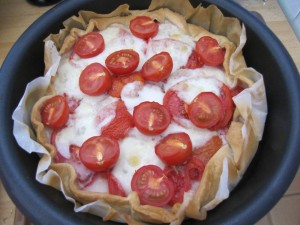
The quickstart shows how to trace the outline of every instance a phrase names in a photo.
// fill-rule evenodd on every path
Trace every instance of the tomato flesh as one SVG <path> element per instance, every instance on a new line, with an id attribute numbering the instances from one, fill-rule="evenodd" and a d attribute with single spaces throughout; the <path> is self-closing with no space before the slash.
<path id="1" fill-rule="evenodd" d="M 193 152 L 193 155 L 200 160 L 203 164 L 204 165 L 206 165 L 212 156 L 222 147 L 223 143 L 220 137 L 218 136 L 213 136 L 206 144 L 200 147 L 195 148 Z"/>
<path id="2" fill-rule="evenodd" d="M 189 158 L 192 153 L 192 143 L 190 138 L 189 135 L 183 132 L 178 132 L 180 133 L 172 133 L 168 135 L 162 139 L 160 141 L 155 147 L 155 152 L 158 157 L 165 163 L 168 165 L 177 165 L 182 164 Z"/>
<path id="3" fill-rule="evenodd" d="M 115 195 L 121 196 L 122 197 L 126 197 L 126 194 L 122 186 L 117 178 L 110 172 L 108 172 L 107 177 L 109 193 Z"/>
<path id="4" fill-rule="evenodd" d="M 105 171 L 112 168 L 116 163 L 119 157 L 120 152 L 119 145 L 117 141 L 117 140 L 107 137 L 94 136 L 86 140 L 81 147 L 79 153 L 79 157 L 81 161 L 85 166 L 91 170 L 98 172 Z"/>
<path id="5" fill-rule="evenodd" d="M 201 68 L 204 64 L 198 56 L 196 52 L 194 50 L 189 57 L 187 62 L 185 66 L 182 68 L 192 69 Z"/>
<path id="6" fill-rule="evenodd" d="M 138 169 L 134 174 L 131 181 L 131 187 L 133 191 L 136 191 L 140 199 L 141 204 L 145 204 L 160 207 L 166 205 L 170 201 L 174 194 L 174 188 L 173 184 L 165 175 L 163 171 L 160 167 L 153 165 L 147 165 Z"/>
<path id="7" fill-rule="evenodd" d="M 97 32 L 90 32 L 83 36 L 78 39 L 74 46 L 74 52 L 79 56 L 82 58 L 90 58 L 95 56 L 99 54 L 103 51 L 105 46 L 104 41 L 104 40 L 101 34 Z"/>
<path id="8" fill-rule="evenodd" d="M 91 96 L 95 96 L 100 95 L 104 93 L 109 90 L 112 84 L 112 80 L 111 76 L 109 72 L 104 66 L 99 63 L 92 63 L 87 66 L 81 73 L 79 80 L 79 86 L 81 91 L 86 94 Z"/>
<path id="9" fill-rule="evenodd" d="M 138 16 L 131 20 L 130 23 L 129 28 L 133 35 L 142 39 L 144 39 L 146 40 L 153 37 L 157 35 L 159 29 L 159 25 L 149 17 L 147 16 Z"/>
<path id="10" fill-rule="evenodd" d="M 169 111 L 173 119 L 177 122 L 177 119 L 188 119 L 187 109 L 187 105 L 184 101 L 179 98 L 176 92 L 170 89 L 169 89 L 164 96 L 163 100 L 163 104 Z"/>
<path id="11" fill-rule="evenodd" d="M 191 121 L 194 125 L 200 128 L 210 128 L 217 124 L 220 120 L 222 113 L 223 107 L 222 109 L 222 104 L 220 98 L 213 93 L 211 92 L 203 92 L 196 96 L 192 102 L 188 107 L 188 114 Z"/>
<path id="12" fill-rule="evenodd" d="M 63 96 L 57 95 L 47 100 L 41 111 L 41 115 L 42 123 L 47 126 L 51 128 L 60 128 L 64 126 L 68 120 L 69 118 L 69 109 L 68 104 L 66 100 Z"/>
<path id="13" fill-rule="evenodd" d="M 136 51 L 129 49 L 124 49 L 112 53 L 106 58 L 105 63 L 108 69 L 113 73 L 117 75 L 122 75 L 132 73 L 137 67 L 139 63 L 139 55 Z"/>
<path id="14" fill-rule="evenodd" d="M 116 97 L 120 98 L 121 97 L 121 93 L 123 89 L 123 88 L 126 84 L 138 81 L 142 83 L 144 83 L 144 79 L 141 74 L 142 73 L 136 72 L 135 73 L 119 76 L 117 76 L 113 77 L 113 80 L 112 85 L 109 91 L 108 90 L 108 94 L 112 96 L 112 97 Z"/>
<path id="15" fill-rule="evenodd" d="M 167 52 L 162 52 L 152 56 L 152 57 L 145 62 L 143 66 L 141 71 L 142 75 L 146 81 L 147 80 L 157 82 L 162 81 L 168 78 L 170 75 L 172 71 L 173 67 L 173 61 L 169 53 Z"/>
<path id="16" fill-rule="evenodd" d="M 133 115 L 134 124 L 140 132 L 146 135 L 156 135 L 161 133 L 166 130 L 169 125 L 171 121 L 171 117 L 167 109 L 162 105 L 156 102 L 142 102 L 134 108 Z"/>
<path id="17" fill-rule="evenodd" d="M 125 137 L 130 129 L 134 126 L 132 115 L 128 112 L 126 107 L 123 101 L 120 99 L 117 103 L 116 112 L 115 118 L 106 126 L 102 128 L 101 133 L 102 136 L 108 136 L 118 140 Z"/>
<path id="18" fill-rule="evenodd" d="M 218 66 L 222 64 L 224 60 L 225 52 L 224 48 L 220 47 L 217 41 L 217 40 L 214 39 L 208 36 L 203 36 L 197 41 L 195 50 L 197 54 L 200 58 L 203 63 L 210 66 Z"/>

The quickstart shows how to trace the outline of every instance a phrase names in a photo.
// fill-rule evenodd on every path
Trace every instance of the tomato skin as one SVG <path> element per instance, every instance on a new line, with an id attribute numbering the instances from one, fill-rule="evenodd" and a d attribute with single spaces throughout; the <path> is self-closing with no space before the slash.
<path id="1" fill-rule="evenodd" d="M 173 67 L 173 61 L 169 53 L 167 52 L 161 52 L 159 53 L 154 55 L 144 63 L 144 64 L 141 71 L 142 75 L 146 81 L 147 80 L 157 82 L 162 81 L 168 78 L 170 75 L 172 71 Z"/>
<path id="2" fill-rule="evenodd" d="M 160 141 L 155 147 L 155 152 L 156 154 L 162 161 L 168 165 L 177 165 L 182 164 L 191 156 L 192 152 L 192 143 L 190 138 L 189 135 L 183 132 L 180 132 L 176 133 L 172 133 L 168 135 L 162 139 Z"/>
<path id="3" fill-rule="evenodd" d="M 119 157 L 120 151 L 118 141 L 114 139 L 107 137 L 99 136 L 95 136 L 86 140 L 82 145 L 79 152 L 79 157 L 81 161 L 85 166 L 91 170 L 98 172 L 102 172 L 112 168 L 116 163 Z"/>
<path id="4" fill-rule="evenodd" d="M 82 58 L 90 58 L 95 56 L 99 54 L 104 50 L 105 46 L 104 40 L 101 34 L 97 32 L 90 32 L 83 36 L 78 39 L 74 46 L 74 52 L 79 56 Z"/>
<path id="5" fill-rule="evenodd" d="M 218 66 L 222 64 L 224 60 L 225 54 L 225 50 L 219 46 L 218 41 L 208 36 L 203 36 L 196 42 L 196 46 L 195 50 L 197 54 L 200 58 L 203 63 L 210 66 Z"/>
<path id="6" fill-rule="evenodd" d="M 232 98 L 231 92 L 229 88 L 224 84 L 223 83 L 220 93 L 220 97 L 222 105 L 223 111 L 223 112 L 221 115 L 220 121 L 214 126 L 210 129 L 213 130 L 222 129 L 226 127 L 229 123 L 230 122 L 233 115 L 234 105 Z"/>
<path id="7" fill-rule="evenodd" d="M 133 191 L 136 191 L 140 199 L 141 204 L 150 205 L 160 207 L 166 205 L 170 201 L 174 194 L 174 186 L 172 182 L 167 178 L 160 167 L 153 165 L 147 165 L 138 169 L 134 174 L 131 181 L 131 187 Z"/>
<path id="8" fill-rule="evenodd" d="M 79 86 L 81 91 L 86 94 L 91 96 L 95 96 L 100 95 L 104 93 L 109 90 L 112 84 L 112 80 L 111 76 L 109 72 L 104 66 L 99 63 L 92 63 L 87 66 L 81 73 L 79 80 Z"/>
<path id="9" fill-rule="evenodd" d="M 159 25 L 149 17 L 147 16 L 138 16 L 136 17 L 130 21 L 129 28 L 133 35 L 142 39 L 148 40 L 148 39 L 153 37 L 157 35 L 159 29 Z"/>
<path id="10" fill-rule="evenodd" d="M 184 68 L 189 69 L 194 69 L 203 67 L 204 64 L 198 56 L 196 52 L 194 50 L 189 57 L 187 62 L 185 66 L 184 67 Z"/>
<path id="11" fill-rule="evenodd" d="M 177 118 L 181 118 L 188 119 L 187 109 L 187 105 L 184 101 L 179 98 L 176 92 L 170 89 L 169 89 L 164 96 L 163 100 L 163 104 L 169 111 L 173 119 L 176 121 Z"/>
<path id="12" fill-rule="evenodd" d="M 200 94 L 196 96 L 192 102 L 188 107 L 188 114 L 191 121 L 194 125 L 200 128 L 210 128 L 217 124 L 220 120 L 222 113 L 223 107 L 222 109 L 222 104 L 220 98 L 213 93 L 211 92 L 201 92 Z"/>
<path id="13" fill-rule="evenodd" d="M 117 103 L 116 112 L 115 118 L 107 125 L 106 126 L 102 128 L 101 133 L 102 136 L 107 136 L 118 140 L 124 138 L 127 134 L 130 129 L 134 126 L 132 115 L 128 112 L 126 107 L 123 101 L 120 99 Z"/>
<path id="14" fill-rule="evenodd" d="M 203 164 L 203 162 L 196 157 L 194 155 L 188 162 L 185 166 L 185 170 L 187 175 L 191 180 L 195 180 L 200 181 L 202 177 L 205 168 L 205 164 Z"/>
<path id="15" fill-rule="evenodd" d="M 222 147 L 223 143 L 220 137 L 218 136 L 213 136 L 210 140 L 206 142 L 203 146 L 195 148 L 193 151 L 193 156 L 199 159 L 203 164 L 204 165 L 206 165 L 212 156 Z"/>
<path id="16" fill-rule="evenodd" d="M 109 91 L 108 90 L 108 94 L 112 96 L 112 97 L 116 97 L 120 98 L 121 97 L 121 93 L 123 88 L 126 84 L 131 83 L 137 81 L 144 83 L 144 79 L 139 71 L 134 73 L 128 74 L 127 75 L 117 76 L 113 77 L 113 80 L 112 85 Z"/>
<path id="17" fill-rule="evenodd" d="M 109 193 L 115 195 L 121 196 L 122 197 L 126 197 L 126 194 L 122 186 L 116 177 L 110 172 L 108 172 L 107 177 Z"/>
<path id="18" fill-rule="evenodd" d="M 122 75 L 132 73 L 137 67 L 139 63 L 139 54 L 135 51 L 131 49 L 124 49 L 122 50 L 116 51 L 111 54 L 106 58 L 105 63 L 107 68 L 113 73 L 117 75 Z"/>
<path id="19" fill-rule="evenodd" d="M 64 126 L 68 120 L 69 118 L 69 108 L 68 104 L 66 100 L 63 96 L 57 95 L 56 95 L 46 101 L 43 107 L 42 106 L 41 115 L 42 123 L 47 126 L 51 128 L 60 128 Z"/>
<path id="20" fill-rule="evenodd" d="M 156 102 L 142 102 L 134 108 L 133 114 L 133 118 L 134 124 L 140 132 L 146 135 L 156 135 L 161 133 L 166 130 L 169 125 L 171 121 L 171 117 L 168 110 L 162 105 Z"/>

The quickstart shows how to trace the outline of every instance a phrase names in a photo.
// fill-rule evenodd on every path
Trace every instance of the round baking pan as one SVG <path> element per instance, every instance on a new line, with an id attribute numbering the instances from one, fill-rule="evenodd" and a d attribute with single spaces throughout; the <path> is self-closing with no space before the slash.
<path id="1" fill-rule="evenodd" d="M 256 155 L 243 178 L 236 188 L 231 192 L 230 197 L 208 213 L 208 218 L 204 221 L 199 221 L 188 219 L 182 224 L 199 225 L 209 225 L 213 224 L 224 225 L 240 225 L 253 224 L 266 214 L 277 202 L 282 196 L 292 181 L 299 166 L 300 156 L 300 114 L 300 89 L 299 74 L 287 51 L 273 33 L 256 17 L 232 1 L 216 0 L 191 0 L 192 6 L 214 4 L 218 5 L 225 15 L 239 18 L 246 26 L 248 40 L 244 50 L 244 55 L 249 66 L 263 74 L 265 82 L 268 105 L 268 114 L 264 134 Z M 17 206 L 33 224 L 73 225 L 108 224 L 119 224 L 114 222 L 103 222 L 101 218 L 85 213 L 75 213 L 73 204 L 64 199 L 63 194 L 52 188 L 38 183 L 35 178 L 35 174 L 39 157 L 35 154 L 28 154 L 18 146 L 13 135 L 13 122 L 11 118 L 12 114 L 23 94 L 27 83 L 44 73 L 43 52 L 43 40 L 51 33 L 57 33 L 62 27 L 62 22 L 72 15 L 76 15 L 79 10 L 89 10 L 104 13 L 109 13 L 121 4 L 128 3 L 132 9 L 146 9 L 151 1 L 147 0 L 111 0 L 107 1 L 91 0 L 64 0 L 42 16 L 28 28 L 15 44 L 9 53 L 1 68 L 0 99 L 0 175 L 8 194 Z"/>

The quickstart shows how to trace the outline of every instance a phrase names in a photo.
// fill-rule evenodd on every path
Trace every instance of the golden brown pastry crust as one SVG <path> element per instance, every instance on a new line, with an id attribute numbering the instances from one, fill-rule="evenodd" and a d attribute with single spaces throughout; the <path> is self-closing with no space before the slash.
<path id="1" fill-rule="evenodd" d="M 224 145 L 207 164 L 202 180 L 193 197 L 182 212 L 181 204 L 176 204 L 169 210 L 163 208 L 145 205 L 140 205 L 139 199 L 136 193 L 132 193 L 126 198 L 103 193 L 94 193 L 80 190 L 76 182 L 76 173 L 71 165 L 51 163 L 49 169 L 53 170 L 60 176 L 63 183 L 64 193 L 82 204 L 86 204 L 99 200 L 108 208 L 103 217 L 104 220 L 122 220 L 130 224 L 142 224 L 142 222 L 159 223 L 168 223 L 179 224 L 185 217 L 189 217 L 202 220 L 206 218 L 206 212 L 216 206 L 222 199 L 215 199 L 216 194 L 220 189 L 221 181 L 220 177 L 224 172 L 224 165 L 228 166 L 228 186 L 230 191 L 238 182 L 255 154 L 259 141 L 254 132 L 253 124 L 241 115 L 240 109 L 237 109 L 226 136 L 228 144 Z M 68 52 L 79 37 L 95 29 L 102 30 L 113 23 L 121 23 L 128 26 L 130 20 L 137 15 L 146 15 L 161 22 L 168 20 L 177 25 L 182 31 L 198 40 L 200 36 L 208 35 L 214 37 L 226 51 L 225 61 L 223 65 L 228 79 L 232 82 L 242 82 L 247 88 L 257 81 L 252 73 L 242 72 L 246 65 L 242 53 L 234 57 L 236 68 L 234 72 L 230 67 L 230 59 L 237 46 L 240 44 L 241 26 L 238 20 L 233 18 L 225 18 L 219 10 L 213 4 L 207 8 L 199 7 L 193 8 L 188 1 L 164 0 L 166 1 L 153 0 L 148 10 L 129 10 L 129 5 L 122 5 L 110 14 L 97 14 L 92 12 L 80 11 L 78 17 L 74 16 L 64 22 L 65 28 L 60 33 L 49 37 L 55 42 L 60 54 Z M 50 84 L 47 95 L 41 98 L 33 107 L 31 118 L 38 140 L 48 151 L 53 159 L 56 154 L 56 150 L 49 142 L 46 133 L 46 129 L 41 122 L 40 110 L 46 100 L 55 94 Z M 53 179 L 47 183 L 60 190 L 60 185 L 58 180 Z M 48 57 L 49 52 L 45 51 L 45 65 L 51 64 Z"/>

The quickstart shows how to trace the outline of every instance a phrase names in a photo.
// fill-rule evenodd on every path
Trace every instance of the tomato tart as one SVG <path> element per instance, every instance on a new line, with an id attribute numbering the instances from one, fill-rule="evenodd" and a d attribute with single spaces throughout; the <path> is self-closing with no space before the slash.
<path id="1" fill-rule="evenodd" d="M 194 8 L 188 1 L 162 1 L 154 0 L 146 10 L 131 10 L 128 5 L 122 5 L 109 14 L 82 11 L 65 22 L 65 28 L 58 33 L 50 35 L 46 41 L 45 54 L 46 73 L 50 74 L 49 82 L 40 93 L 31 110 L 31 121 L 37 141 L 46 152 L 42 154 L 37 176 L 40 181 L 61 190 L 67 198 L 75 203 L 75 210 L 87 212 L 100 216 L 105 220 L 111 220 L 131 224 L 164 223 L 179 224 L 186 218 L 205 220 L 208 211 L 228 197 L 230 192 L 239 182 L 258 148 L 258 144 L 262 137 L 264 124 L 267 111 L 264 85 L 262 75 L 253 69 L 247 67 L 242 52 L 246 39 L 245 29 L 237 19 L 224 17 L 215 5 Z M 55 64 L 52 56 L 56 50 L 58 60 Z"/>

